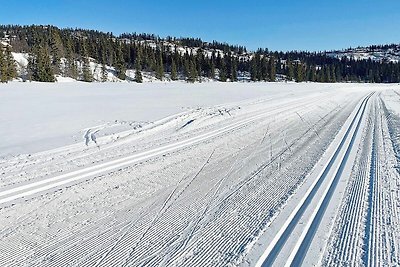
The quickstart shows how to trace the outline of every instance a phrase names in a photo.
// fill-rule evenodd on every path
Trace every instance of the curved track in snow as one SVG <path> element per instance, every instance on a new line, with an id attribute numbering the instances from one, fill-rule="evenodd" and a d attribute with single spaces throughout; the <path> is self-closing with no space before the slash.
<path id="1" fill-rule="evenodd" d="M 289 109 L 295 109 L 318 101 L 322 98 L 318 97 L 317 98 L 308 100 L 299 104 L 294 103 L 287 107 L 280 107 L 270 110 L 259 111 L 246 118 L 208 132 L 180 141 L 175 142 L 168 144 L 132 155 L 110 161 L 81 169 L 38 181 L 17 186 L 11 186 L 11 188 L 4 188 L 0 189 L 0 205 L 2 205 L 43 192 L 54 189 L 74 183 L 105 173 L 120 169 L 127 166 L 139 163 L 158 156 L 192 146 L 199 143 L 207 141 L 255 122 L 275 113 L 283 112 Z"/>
<path id="2" fill-rule="evenodd" d="M 0 266 L 214 266 L 301 266 L 396 265 L 400 249 L 398 220 L 400 183 L 395 178 L 397 159 L 393 152 L 396 122 L 393 114 L 385 106 L 386 99 L 379 93 L 364 90 L 346 91 L 333 88 L 304 95 L 288 95 L 274 100 L 274 96 L 217 107 L 191 110 L 167 118 L 141 131 L 121 134 L 121 138 L 109 141 L 99 138 L 100 149 L 75 145 L 0 162 L 2 174 L 0 181 Z"/>

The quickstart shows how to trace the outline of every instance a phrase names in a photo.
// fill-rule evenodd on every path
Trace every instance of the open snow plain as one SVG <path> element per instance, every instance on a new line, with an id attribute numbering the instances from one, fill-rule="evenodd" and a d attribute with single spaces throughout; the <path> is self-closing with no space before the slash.
<path id="1" fill-rule="evenodd" d="M 400 85 L 324 84 L 205 83 L 192 85 L 181 83 L 155 84 L 32 84 L 12 83 L 0 86 L 0 266 L 301 266 L 398 266 L 400 257 L 400 182 L 399 169 L 400 147 Z"/>

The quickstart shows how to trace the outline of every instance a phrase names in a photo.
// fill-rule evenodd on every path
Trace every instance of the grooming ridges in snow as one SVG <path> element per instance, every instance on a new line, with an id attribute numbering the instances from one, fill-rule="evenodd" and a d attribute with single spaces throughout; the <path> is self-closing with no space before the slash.
<path id="1" fill-rule="evenodd" d="M 130 84 L 126 83 L 87 84 L 76 82 L 55 84 L 13 83 L 0 86 L 5 98 L 0 99 L 0 115 L 6 114 L 0 136 L 7 144 L 1 145 L 0 180 L 0 266 L 286 266 L 396 266 L 400 257 L 400 197 L 399 153 L 400 89 L 399 85 L 275 83 L 232 84 L 210 83 L 190 85 L 183 83 Z M 28 95 L 33 100 L 23 107 L 16 106 Z M 19 112 L 25 108 L 36 112 Z"/>

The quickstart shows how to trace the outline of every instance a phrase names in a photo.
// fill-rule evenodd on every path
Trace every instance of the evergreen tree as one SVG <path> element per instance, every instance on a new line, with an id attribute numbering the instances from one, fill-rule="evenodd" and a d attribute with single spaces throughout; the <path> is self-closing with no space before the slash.
<path id="1" fill-rule="evenodd" d="M 55 82 L 55 79 L 52 67 L 51 66 L 51 62 L 50 57 L 47 46 L 43 45 L 44 44 L 39 45 L 34 48 L 33 52 L 30 56 L 28 62 L 28 67 L 31 79 L 35 81 L 44 82 Z"/>
<path id="2" fill-rule="evenodd" d="M 289 60 L 288 59 L 286 63 L 287 65 L 287 72 L 286 77 L 287 75 L 287 80 L 292 81 L 294 77 L 294 71 L 292 62 Z"/>
<path id="3" fill-rule="evenodd" d="M 237 81 L 237 64 L 235 60 L 233 62 L 232 60 L 231 69 L 231 75 L 230 80 L 233 82 Z"/>
<path id="4" fill-rule="evenodd" d="M 161 51 L 159 51 L 158 54 L 158 58 L 156 64 L 156 78 L 160 80 L 163 80 L 164 75 L 164 71 L 162 55 Z"/>
<path id="5" fill-rule="evenodd" d="M 142 70 L 140 58 L 140 55 L 138 54 L 135 61 L 135 80 L 137 83 L 141 83 L 143 82 L 141 70 Z"/>
<path id="6" fill-rule="evenodd" d="M 210 74 L 209 78 L 214 79 L 215 79 L 215 64 L 214 60 L 212 60 L 210 66 L 211 64 L 210 69 Z"/>
<path id="7" fill-rule="evenodd" d="M 78 74 L 79 74 L 76 60 L 75 55 L 72 38 L 68 38 L 68 41 L 67 39 L 65 49 L 66 61 L 66 65 L 63 74 L 64 77 L 70 77 L 76 80 L 78 79 Z"/>
<path id="8" fill-rule="evenodd" d="M 7 67 L 7 78 L 8 80 L 12 80 L 16 78 L 17 76 L 16 64 L 13 56 L 12 55 L 11 50 L 9 46 L 7 46 L 5 52 L 5 60 Z"/>
<path id="9" fill-rule="evenodd" d="M 176 80 L 178 79 L 176 65 L 174 59 L 172 59 L 171 68 L 171 80 L 175 81 Z"/>
<path id="10" fill-rule="evenodd" d="M 275 59 L 272 55 L 269 60 L 269 65 L 268 69 L 269 73 L 268 77 L 270 82 L 275 82 L 276 80 L 276 68 Z"/>
<path id="11" fill-rule="evenodd" d="M 125 80 L 126 78 L 126 65 L 124 60 L 122 50 L 121 45 L 119 42 L 115 45 L 117 46 L 116 53 L 116 62 L 115 66 L 117 73 L 117 77 L 122 80 Z"/>
<path id="12" fill-rule="evenodd" d="M 257 66 L 256 59 L 254 57 L 251 59 L 250 66 L 251 64 L 250 71 L 250 75 L 251 81 L 256 81 L 257 79 L 257 75 L 258 71 L 257 70 Z"/>
<path id="13" fill-rule="evenodd" d="M 303 65 L 299 62 L 300 63 L 296 63 L 295 68 L 295 80 L 296 82 L 300 82 L 304 81 L 304 70 Z"/>
<path id="14" fill-rule="evenodd" d="M 89 58 L 88 53 L 86 42 L 83 42 L 82 47 L 82 81 L 87 82 L 92 82 L 93 80 L 93 75 L 90 66 L 90 62 Z"/>
<path id="15" fill-rule="evenodd" d="M 104 64 L 102 64 L 101 69 L 101 80 L 102 82 L 106 82 L 108 79 L 108 73 L 106 69 L 106 65 Z"/>
<path id="16" fill-rule="evenodd" d="M 85 82 L 91 82 L 93 81 L 93 77 L 90 66 L 90 62 L 88 57 L 84 57 L 83 59 L 82 70 L 82 80 Z"/>
<path id="17" fill-rule="evenodd" d="M 5 49 L 3 47 L 0 42 L 0 82 L 4 83 L 8 81 L 7 72 L 7 66 L 6 61 L 3 50 Z"/>
<path id="18" fill-rule="evenodd" d="M 61 74 L 61 69 L 60 67 L 61 63 L 61 59 L 64 55 L 63 50 L 63 46 L 61 38 L 59 34 L 55 29 L 51 28 L 50 29 L 51 32 L 50 37 L 50 44 L 51 64 L 53 72 L 53 73 L 57 74 Z"/>
<path id="19" fill-rule="evenodd" d="M 187 79 L 188 82 L 192 82 L 192 83 L 196 81 L 197 76 L 197 72 L 196 65 L 193 58 L 190 60 L 189 61 L 189 71 Z"/>
<path id="20" fill-rule="evenodd" d="M 336 83 L 336 76 L 335 67 L 333 64 L 330 69 L 331 71 L 330 77 L 330 81 L 328 82 Z"/>
<path id="21" fill-rule="evenodd" d="M 225 60 L 223 60 L 222 59 L 221 64 L 219 71 L 219 80 L 222 82 L 226 82 L 227 80 L 227 72 L 226 67 Z"/>
<path id="22" fill-rule="evenodd" d="M 265 56 L 263 56 L 263 58 L 261 60 L 261 67 L 260 71 L 261 75 L 260 80 L 268 81 L 266 80 L 270 79 L 268 77 L 269 72 L 268 68 L 268 64 L 267 60 Z"/>

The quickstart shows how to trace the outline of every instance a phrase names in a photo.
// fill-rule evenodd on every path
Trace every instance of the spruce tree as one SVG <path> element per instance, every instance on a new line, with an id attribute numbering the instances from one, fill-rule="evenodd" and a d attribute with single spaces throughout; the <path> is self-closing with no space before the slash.
<path id="1" fill-rule="evenodd" d="M 50 45 L 51 63 L 53 71 L 53 73 L 57 74 L 61 74 L 61 67 L 60 69 L 61 63 L 61 59 L 64 55 L 63 50 L 64 50 L 61 38 L 57 31 L 52 28 L 51 27 L 50 41 Z"/>
<path id="2" fill-rule="evenodd" d="M 196 65 L 193 58 L 191 58 L 189 63 L 189 71 L 187 79 L 188 82 L 193 82 L 191 83 L 195 82 L 198 74 L 197 73 Z"/>
<path id="3" fill-rule="evenodd" d="M 68 38 L 68 39 L 66 42 L 65 52 L 66 56 L 66 65 L 63 74 L 63 76 L 70 77 L 76 80 L 78 79 L 78 70 L 77 66 L 76 61 L 74 50 L 72 42 L 72 38 Z"/>
<path id="4" fill-rule="evenodd" d="M 163 80 L 164 74 L 164 70 L 162 56 L 161 50 L 158 54 L 158 58 L 156 64 L 156 78 L 160 80 Z"/>
<path id="5" fill-rule="evenodd" d="M 287 72 L 286 77 L 287 75 L 287 80 L 292 81 L 294 77 L 294 71 L 292 62 L 288 59 L 286 63 L 287 65 Z"/>
<path id="6" fill-rule="evenodd" d="M 31 80 L 42 82 L 55 82 L 55 79 L 52 67 L 51 66 L 51 62 L 50 57 L 47 46 L 43 44 L 39 44 L 33 49 L 33 53 L 30 54 L 28 62 L 28 70 Z"/>
<path id="7" fill-rule="evenodd" d="M 91 82 L 93 81 L 93 77 L 90 66 L 90 62 L 88 57 L 84 57 L 83 59 L 82 70 L 82 80 L 85 82 Z"/>
<path id="8" fill-rule="evenodd" d="M 231 66 L 231 76 L 230 78 L 232 82 L 238 81 L 237 80 L 237 64 L 235 60 L 233 60 Z"/>
<path id="9" fill-rule="evenodd" d="M 271 56 L 268 63 L 269 63 L 268 69 L 269 73 L 268 76 L 268 80 L 271 82 L 275 82 L 276 80 L 276 67 L 275 58 L 272 56 Z"/>
<path id="10" fill-rule="evenodd" d="M 227 80 L 227 73 L 225 61 L 226 60 L 222 59 L 221 64 L 219 71 L 219 80 L 222 82 L 226 82 Z"/>
<path id="11" fill-rule="evenodd" d="M 87 82 L 92 82 L 93 80 L 93 75 L 91 70 L 87 47 L 85 40 L 82 44 L 82 58 L 81 56 L 82 64 L 82 81 Z"/>
<path id="12" fill-rule="evenodd" d="M 108 73 L 106 69 L 106 65 L 103 63 L 101 67 L 101 80 L 102 82 L 106 82 L 108 79 Z"/>
<path id="13" fill-rule="evenodd" d="M 175 81 L 176 80 L 178 79 L 176 66 L 175 61 L 176 60 L 172 59 L 171 66 L 171 80 Z"/>
<path id="14" fill-rule="evenodd" d="M 17 76 L 16 64 L 13 56 L 12 55 L 11 50 L 9 46 L 6 47 L 5 56 L 5 62 L 7 65 L 7 72 L 6 77 L 7 75 L 7 80 L 12 80 L 16 78 Z"/>
<path id="15" fill-rule="evenodd" d="M 140 59 L 140 55 L 139 54 L 136 56 L 135 63 L 135 80 L 137 83 L 141 83 L 143 82 L 141 70 L 142 70 L 141 65 Z"/>
<path id="16" fill-rule="evenodd" d="M 103 45 L 100 47 L 99 56 L 101 60 L 101 80 L 102 82 L 106 82 L 108 79 L 108 73 L 106 67 L 106 51 L 104 42 L 103 40 Z"/>
<path id="17" fill-rule="evenodd" d="M 304 69 L 302 63 L 298 62 L 297 64 L 296 62 L 295 69 L 295 81 L 298 82 L 303 82 L 304 80 Z"/>
<path id="18" fill-rule="evenodd" d="M 210 74 L 209 78 L 214 79 L 215 79 L 215 64 L 214 60 L 211 60 L 210 73 Z"/>
<path id="19" fill-rule="evenodd" d="M 6 61 L 3 50 L 4 49 L 0 42 L 0 82 L 4 83 L 8 81 L 7 76 L 7 66 Z"/>
<path id="20" fill-rule="evenodd" d="M 119 42 L 115 45 L 117 46 L 116 53 L 116 57 L 117 57 L 115 66 L 117 74 L 117 77 L 122 80 L 125 80 L 126 78 L 126 67 L 122 51 L 121 45 Z"/>
<path id="21" fill-rule="evenodd" d="M 328 82 L 336 83 L 336 77 L 335 68 L 333 64 L 331 67 L 330 81 Z"/>
<path id="22" fill-rule="evenodd" d="M 257 73 L 258 73 L 256 60 L 255 57 L 253 57 L 250 62 L 250 77 L 251 81 L 257 81 Z"/>
<path id="23" fill-rule="evenodd" d="M 260 71 L 261 75 L 260 80 L 264 80 L 265 81 L 269 80 L 268 75 L 269 77 L 268 63 L 266 57 L 264 56 L 261 60 L 261 67 Z"/>

